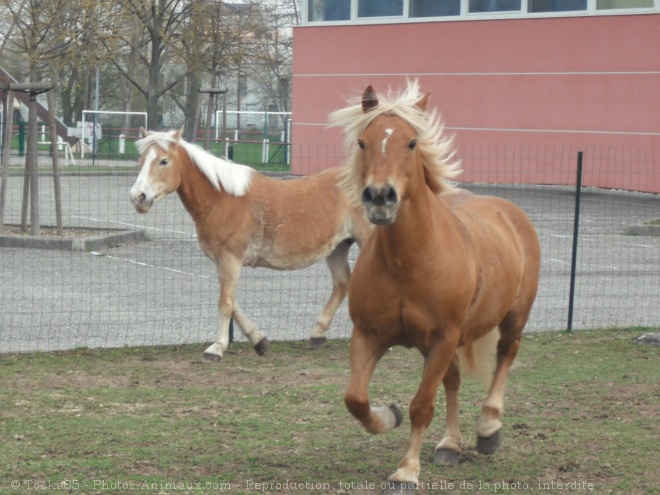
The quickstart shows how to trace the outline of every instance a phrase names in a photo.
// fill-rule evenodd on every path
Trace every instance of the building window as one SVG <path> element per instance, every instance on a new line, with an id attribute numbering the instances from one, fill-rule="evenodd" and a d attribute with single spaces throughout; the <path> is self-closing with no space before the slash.
<path id="1" fill-rule="evenodd" d="M 517 11 L 521 10 L 521 0 L 469 0 L 469 12 L 472 13 L 490 12 L 513 11 Z"/>
<path id="2" fill-rule="evenodd" d="M 621 10 L 616 14 L 630 14 L 654 12 L 660 13 L 660 0 L 303 0 L 302 4 L 306 11 L 303 24 L 322 22 L 343 22 L 355 24 L 378 22 L 389 23 L 422 21 L 427 22 L 426 18 L 441 18 L 445 17 L 470 19 L 472 14 L 480 14 L 479 19 L 510 17 L 536 17 L 540 14 L 560 16 L 571 16 L 596 15 L 605 13 L 609 10 Z"/>
<path id="3" fill-rule="evenodd" d="M 453 16 L 460 15 L 460 0 L 410 0 L 410 8 L 409 17 L 430 17 Z"/>
<path id="4" fill-rule="evenodd" d="M 308 5 L 309 16 L 309 21 L 327 21 L 350 20 L 351 0 L 309 0 Z"/>
<path id="5" fill-rule="evenodd" d="M 597 9 L 601 10 L 614 9 L 648 8 L 654 7 L 654 0 L 597 0 Z"/>
<path id="6" fill-rule="evenodd" d="M 587 6 L 587 0 L 529 0 L 529 12 L 549 12 L 572 11 L 586 10 Z"/>
<path id="7" fill-rule="evenodd" d="M 403 16 L 403 0 L 358 0 L 358 17 L 380 17 Z"/>

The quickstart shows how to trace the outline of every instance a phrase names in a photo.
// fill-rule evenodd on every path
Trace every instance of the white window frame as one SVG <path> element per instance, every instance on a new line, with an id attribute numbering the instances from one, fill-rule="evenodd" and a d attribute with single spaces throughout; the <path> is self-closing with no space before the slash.
<path id="1" fill-rule="evenodd" d="M 350 19 L 338 21 L 308 21 L 308 0 L 302 0 L 302 26 L 356 25 L 409 23 L 426 22 L 501 19 L 524 18 L 542 18 L 600 16 L 617 15 L 635 15 L 660 13 L 660 0 L 654 0 L 654 7 L 611 9 L 597 9 L 597 0 L 587 0 L 587 6 L 586 10 L 572 11 L 542 12 L 528 12 L 529 0 L 521 0 L 521 10 L 513 11 L 468 13 L 469 0 L 461 0 L 460 15 L 437 17 L 409 17 L 410 0 L 403 0 L 403 15 L 399 16 L 377 17 L 358 17 L 358 0 L 351 0 L 350 13 Z"/>

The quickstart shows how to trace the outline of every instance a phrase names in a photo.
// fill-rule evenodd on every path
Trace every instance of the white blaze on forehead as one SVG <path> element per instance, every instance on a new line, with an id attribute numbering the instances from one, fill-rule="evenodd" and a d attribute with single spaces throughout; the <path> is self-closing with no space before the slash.
<path id="1" fill-rule="evenodd" d="M 130 195 L 134 198 L 144 193 L 149 199 L 150 195 L 149 172 L 153 161 L 158 158 L 156 151 L 152 148 L 147 153 L 145 157 L 143 166 L 131 190 Z"/>
<path id="2" fill-rule="evenodd" d="M 395 129 L 387 128 L 384 130 L 386 135 L 382 142 L 382 154 L 386 156 L 386 148 L 387 142 L 394 130 Z"/>

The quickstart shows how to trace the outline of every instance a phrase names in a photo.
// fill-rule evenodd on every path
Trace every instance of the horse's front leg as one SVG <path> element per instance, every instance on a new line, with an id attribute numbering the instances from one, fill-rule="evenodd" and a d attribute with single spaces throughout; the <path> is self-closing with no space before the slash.
<path id="1" fill-rule="evenodd" d="M 315 349 L 323 345 L 326 340 L 326 334 L 334 316 L 338 308 L 346 296 L 350 279 L 350 269 L 348 261 L 348 253 L 352 244 L 352 240 L 345 240 L 340 243 L 331 253 L 326 259 L 327 264 L 332 276 L 333 287 L 332 292 L 322 312 L 317 320 L 316 324 L 310 336 L 310 348 Z"/>
<path id="2" fill-rule="evenodd" d="M 435 448 L 434 463 L 446 465 L 454 465 L 459 463 L 459 459 L 462 449 L 462 437 L 460 431 L 460 415 L 458 393 L 461 381 L 458 358 L 455 356 L 443 379 L 443 383 L 446 395 L 446 428 L 443 437 L 439 443 Z"/>
<path id="3" fill-rule="evenodd" d="M 406 452 L 397 469 L 388 479 L 392 488 L 390 493 L 414 493 L 414 488 L 418 483 L 420 468 L 420 463 L 419 459 L 423 436 L 433 417 L 436 394 L 440 383 L 453 361 L 459 338 L 459 331 L 446 333 L 436 341 L 425 357 L 425 362 L 421 382 L 417 392 L 410 405 L 411 432 Z"/>
<path id="4" fill-rule="evenodd" d="M 220 285 L 219 310 L 219 331 L 217 340 L 203 352 L 205 359 L 217 362 L 221 360 L 229 344 L 229 329 L 230 321 L 233 315 L 244 334 L 255 348 L 258 354 L 265 353 L 269 343 L 262 333 L 257 330 L 255 325 L 238 309 L 235 303 L 235 296 L 242 264 L 238 259 L 226 257 L 216 263 Z"/>
<path id="5" fill-rule="evenodd" d="M 350 350 L 350 373 L 348 389 L 345 395 L 345 404 L 353 416 L 360 421 L 367 431 L 374 434 L 387 432 L 402 424 L 402 412 L 394 405 L 387 407 L 371 407 L 368 396 L 368 387 L 377 364 L 387 348 L 378 348 L 374 342 L 363 335 L 359 328 L 355 327 L 352 334 Z"/>

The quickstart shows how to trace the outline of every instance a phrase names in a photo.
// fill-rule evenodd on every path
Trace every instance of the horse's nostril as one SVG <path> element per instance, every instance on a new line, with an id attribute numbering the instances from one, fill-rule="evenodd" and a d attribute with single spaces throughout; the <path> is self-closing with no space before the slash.
<path id="1" fill-rule="evenodd" d="M 367 186 L 363 191 L 363 193 L 362 197 L 363 203 L 367 203 L 368 204 L 372 203 L 375 195 L 374 196 L 373 190 L 371 186 Z"/>
<path id="2" fill-rule="evenodd" d="M 397 200 L 397 195 L 396 191 L 393 187 L 389 186 L 387 186 L 384 191 L 385 201 L 386 204 L 391 205 L 396 204 Z"/>
<path id="3" fill-rule="evenodd" d="M 143 193 L 141 193 L 138 197 L 138 201 L 140 202 L 144 202 L 146 198 L 146 195 Z"/>
<path id="4" fill-rule="evenodd" d="M 362 200 L 364 204 L 374 206 L 385 206 L 389 207 L 395 205 L 399 199 L 396 190 L 391 186 L 387 185 L 382 187 L 370 186 L 366 187 L 363 191 Z"/>

